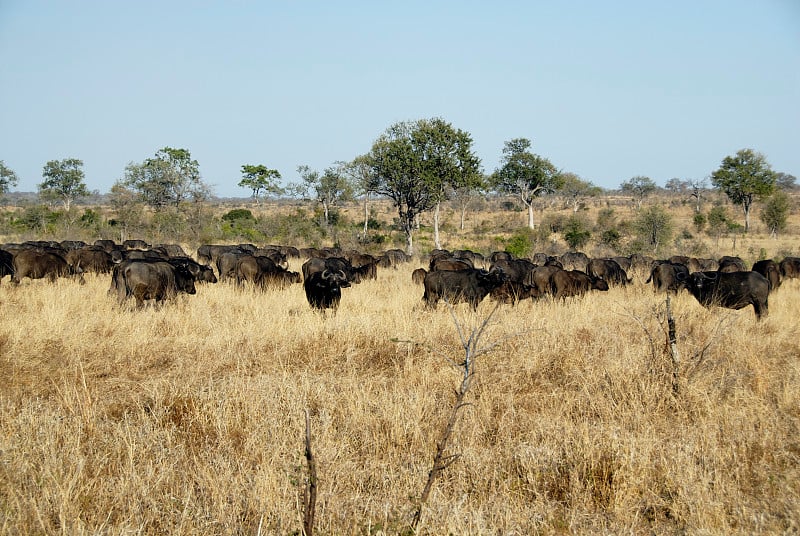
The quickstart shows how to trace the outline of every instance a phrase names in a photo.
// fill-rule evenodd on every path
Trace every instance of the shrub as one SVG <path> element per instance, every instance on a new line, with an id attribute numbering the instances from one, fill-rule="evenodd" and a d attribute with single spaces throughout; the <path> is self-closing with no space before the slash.
<path id="1" fill-rule="evenodd" d="M 231 210 L 222 216 L 221 220 L 225 221 L 234 222 L 240 220 L 249 220 L 254 221 L 255 219 L 251 211 L 247 209 L 242 209 L 240 208 Z"/>
<path id="2" fill-rule="evenodd" d="M 505 251 L 512 254 L 515 257 L 530 257 L 533 251 L 535 244 L 535 236 L 533 231 L 527 228 L 519 231 L 506 240 L 505 245 Z"/>
<path id="3" fill-rule="evenodd" d="M 564 227 L 563 236 L 565 240 L 572 250 L 577 250 L 582 249 L 588 242 L 591 237 L 591 233 L 587 222 L 582 218 L 574 215 L 567 219 Z"/>

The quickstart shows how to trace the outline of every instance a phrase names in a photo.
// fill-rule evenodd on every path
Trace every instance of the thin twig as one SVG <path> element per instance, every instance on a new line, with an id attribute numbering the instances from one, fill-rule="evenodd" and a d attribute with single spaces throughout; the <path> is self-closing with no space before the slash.
<path id="1" fill-rule="evenodd" d="M 305 411 L 305 456 L 307 461 L 308 471 L 308 482 L 305 495 L 304 508 L 304 521 L 303 528 L 305 536 L 312 536 L 314 523 L 316 497 L 317 495 L 317 483 L 316 464 L 311 447 L 311 436 L 309 412 L 307 408 Z"/>

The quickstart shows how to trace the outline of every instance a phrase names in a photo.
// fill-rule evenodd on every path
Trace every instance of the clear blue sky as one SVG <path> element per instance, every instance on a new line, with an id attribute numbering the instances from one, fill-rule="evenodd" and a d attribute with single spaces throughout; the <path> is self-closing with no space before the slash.
<path id="1" fill-rule="evenodd" d="M 227 1 L 80 1 L 0 0 L 0 158 L 21 177 L 16 191 L 35 191 L 46 161 L 73 157 L 83 160 L 88 188 L 107 193 L 129 162 L 141 162 L 166 146 L 188 149 L 217 195 L 246 197 L 251 192 L 238 186 L 241 164 L 264 164 L 281 172 L 284 183 L 298 181 L 296 166 L 306 164 L 318 170 L 368 152 L 374 140 L 394 122 L 439 117 L 472 134 L 474 147 L 487 173 L 496 169 L 505 140 L 521 137 L 532 139 L 532 151 L 600 186 L 611 189 L 635 175 L 646 175 L 662 185 L 670 178 L 707 178 L 727 156 L 747 147 L 763 153 L 774 169 L 800 177 L 800 0 L 554 1 Z"/>

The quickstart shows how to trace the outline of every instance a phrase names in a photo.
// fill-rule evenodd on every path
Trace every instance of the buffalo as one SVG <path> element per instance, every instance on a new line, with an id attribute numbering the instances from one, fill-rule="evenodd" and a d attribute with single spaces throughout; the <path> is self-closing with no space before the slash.
<path id="1" fill-rule="evenodd" d="M 5 275 L 9 275 L 13 277 L 14 272 L 13 265 L 13 254 L 3 249 L 0 249 L 0 279 L 2 279 Z"/>
<path id="2" fill-rule="evenodd" d="M 195 284 L 195 279 L 187 267 L 179 264 L 175 265 L 165 261 L 128 260 L 114 266 L 112 273 L 112 283 L 108 293 L 116 293 L 120 305 L 131 296 L 135 298 L 137 307 L 142 308 L 145 300 L 152 300 L 161 305 L 166 299 L 171 298 L 182 292 L 192 295 L 196 293 Z"/>
<path id="3" fill-rule="evenodd" d="M 492 269 L 498 270 L 502 270 L 509 280 L 521 283 L 525 283 L 529 281 L 531 272 L 538 266 L 527 259 L 514 259 L 512 260 L 498 260 L 491 264 Z"/>
<path id="4" fill-rule="evenodd" d="M 314 271 L 304 278 L 304 289 L 308 303 L 312 308 L 320 310 L 331 309 L 336 310 L 340 304 L 341 296 L 341 288 L 349 286 L 346 275 L 343 271 L 333 271 L 326 269 L 320 271 Z"/>
<path id="5" fill-rule="evenodd" d="M 770 288 L 768 280 L 761 274 L 751 271 L 722 272 L 716 271 L 707 271 L 703 272 L 695 272 L 690 275 L 688 290 L 703 307 L 719 306 L 738 310 L 749 305 L 753 306 L 757 319 L 760 319 L 768 314 L 768 299 Z"/>
<path id="6" fill-rule="evenodd" d="M 683 264 L 666 261 L 654 261 L 650 274 L 645 283 L 648 284 L 652 281 L 655 292 L 677 293 L 688 285 L 689 275 L 689 269 Z"/>
<path id="7" fill-rule="evenodd" d="M 785 257 L 779 264 L 781 275 L 784 279 L 800 278 L 800 257 Z"/>
<path id="8" fill-rule="evenodd" d="M 570 296 L 581 296 L 594 289 L 595 290 L 607 291 L 609 288 L 607 282 L 600 278 L 594 277 L 580 270 L 559 270 L 552 274 L 550 281 L 552 287 L 551 291 L 554 297 L 564 299 Z"/>
<path id="9" fill-rule="evenodd" d="M 246 280 L 262 289 L 270 286 L 283 287 L 295 282 L 299 282 L 299 274 L 295 272 L 289 272 L 282 266 L 276 263 L 269 257 L 244 254 L 238 257 L 238 262 L 235 268 L 235 275 L 237 284 L 241 286 Z"/>
<path id="10" fill-rule="evenodd" d="M 718 260 L 718 271 L 724 273 L 737 272 L 741 272 L 748 271 L 746 267 L 743 260 L 739 257 L 729 256 L 724 256 Z"/>
<path id="11" fill-rule="evenodd" d="M 539 297 L 539 291 L 534 287 L 524 283 L 511 280 L 507 280 L 500 285 L 494 288 L 490 293 L 490 298 L 500 303 L 515 305 L 519 301 L 529 298 L 534 299 Z"/>
<path id="12" fill-rule="evenodd" d="M 574 270 L 586 271 L 590 259 L 584 252 L 567 252 L 560 256 L 559 260 L 562 264 L 563 269 Z"/>
<path id="13" fill-rule="evenodd" d="M 777 289 L 781 284 L 781 276 L 780 269 L 777 263 L 770 259 L 755 261 L 752 267 L 752 271 L 757 272 L 764 276 L 769 282 L 771 291 Z"/>
<path id="14" fill-rule="evenodd" d="M 553 288 L 551 284 L 551 279 L 554 274 L 561 271 L 565 271 L 561 268 L 556 266 L 541 266 L 533 269 L 529 274 L 528 279 L 524 281 L 528 285 L 535 287 L 539 296 L 543 296 L 547 294 L 553 294 Z"/>
<path id="15" fill-rule="evenodd" d="M 64 256 L 69 265 L 76 269 L 79 268 L 84 272 L 103 273 L 110 273 L 114 263 L 111 253 L 98 246 L 85 246 L 75 249 L 68 250 Z"/>
<path id="16" fill-rule="evenodd" d="M 47 277 L 52 283 L 59 277 L 66 277 L 77 276 L 80 283 L 85 283 L 80 267 L 71 267 L 63 256 L 55 251 L 36 248 L 26 248 L 18 251 L 13 258 L 13 266 L 12 283 L 17 284 L 25 277 L 36 279 Z"/>
<path id="17" fill-rule="evenodd" d="M 588 262 L 586 273 L 594 278 L 602 279 L 610 285 L 619 285 L 623 286 L 633 281 L 628 278 L 625 270 L 613 259 L 600 259 L 592 259 Z"/>
<path id="18" fill-rule="evenodd" d="M 420 285 L 424 283 L 424 279 L 428 271 L 423 268 L 418 268 L 412 271 L 412 282 L 415 284 L 420 284 Z"/>
<path id="19" fill-rule="evenodd" d="M 466 302 L 470 304 L 473 310 L 477 309 L 479 303 L 494 289 L 508 280 L 501 270 L 488 271 L 479 269 L 469 269 L 458 271 L 441 271 L 429 272 L 424 279 L 424 289 L 423 299 L 427 307 L 435 309 L 438 301 L 442 299 L 451 303 Z"/>

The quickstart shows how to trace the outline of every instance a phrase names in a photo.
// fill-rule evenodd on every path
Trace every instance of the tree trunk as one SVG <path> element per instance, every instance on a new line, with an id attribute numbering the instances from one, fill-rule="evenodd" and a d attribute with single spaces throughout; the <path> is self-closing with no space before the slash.
<path id="1" fill-rule="evenodd" d="M 323 201 L 322 203 L 323 207 L 324 217 L 324 221 L 326 228 L 329 224 L 329 210 L 328 203 Z"/>
<path id="2" fill-rule="evenodd" d="M 364 221 L 363 234 L 364 240 L 366 240 L 368 233 L 369 208 L 368 202 L 370 194 L 366 193 L 364 199 Z"/>
<path id="3" fill-rule="evenodd" d="M 530 229 L 534 229 L 534 208 L 532 202 L 530 203 L 525 203 L 527 204 L 528 214 L 528 226 Z"/>
<path id="4" fill-rule="evenodd" d="M 461 205 L 460 222 L 460 230 L 464 232 L 465 226 L 465 216 L 467 208 L 467 202 L 463 202 Z"/>
<path id="5" fill-rule="evenodd" d="M 413 241 L 412 228 L 411 230 L 410 228 L 406 230 L 406 253 L 409 255 L 413 255 L 414 251 L 413 250 Z"/>
<path id="6" fill-rule="evenodd" d="M 745 220 L 744 233 L 748 233 L 750 225 L 750 211 L 751 207 L 749 202 L 746 199 L 743 203 L 743 205 Z"/>
<path id="7" fill-rule="evenodd" d="M 436 202 L 434 209 L 434 241 L 436 249 L 441 249 L 439 230 L 440 203 L 441 202 Z"/>

